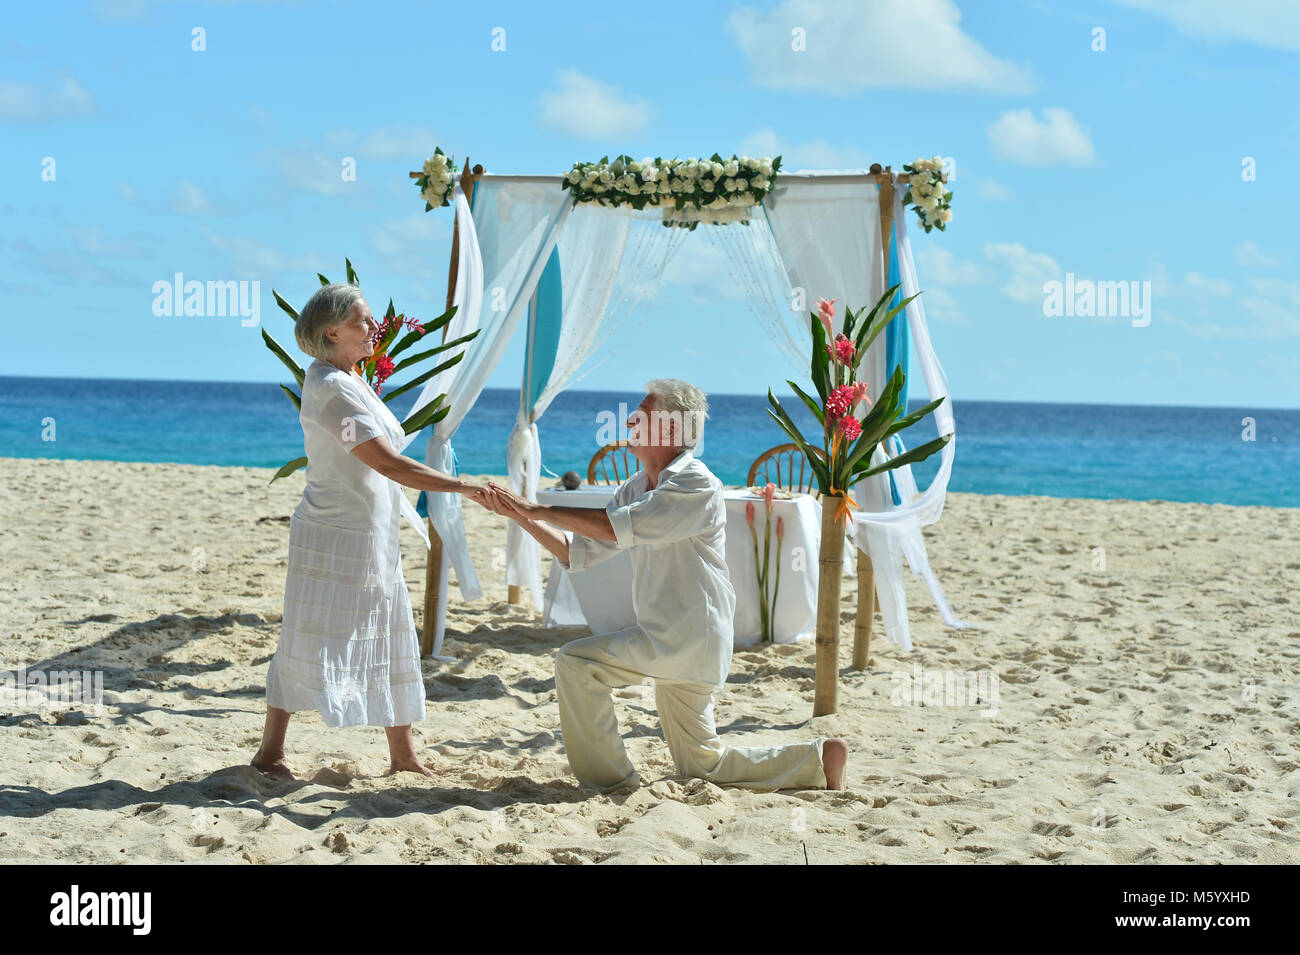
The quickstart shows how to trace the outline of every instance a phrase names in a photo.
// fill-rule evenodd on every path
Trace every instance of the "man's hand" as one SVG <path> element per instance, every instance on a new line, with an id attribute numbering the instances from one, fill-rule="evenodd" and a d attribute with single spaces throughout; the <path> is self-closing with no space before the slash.
<path id="1" fill-rule="evenodd" d="M 494 511 L 516 520 L 522 521 L 531 519 L 531 510 L 533 506 L 529 502 L 515 494 L 508 489 L 489 481 L 487 488 L 492 504 L 490 505 Z"/>

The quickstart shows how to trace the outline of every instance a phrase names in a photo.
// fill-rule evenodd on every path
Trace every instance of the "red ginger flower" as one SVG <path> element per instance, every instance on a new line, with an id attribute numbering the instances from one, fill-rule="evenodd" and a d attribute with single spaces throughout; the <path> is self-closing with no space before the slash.
<path id="1" fill-rule="evenodd" d="M 833 390 L 826 400 L 824 410 L 827 421 L 831 422 L 839 419 L 850 411 L 854 402 L 854 385 L 841 385 Z"/>
<path id="2" fill-rule="evenodd" d="M 837 420 L 837 427 L 844 438 L 850 441 L 856 440 L 861 435 L 861 427 L 859 421 L 851 415 L 847 414 Z"/>
<path id="3" fill-rule="evenodd" d="M 834 344 L 834 359 L 843 364 L 847 365 L 851 364 L 856 350 L 856 346 L 854 342 L 841 333 L 835 337 Z"/>

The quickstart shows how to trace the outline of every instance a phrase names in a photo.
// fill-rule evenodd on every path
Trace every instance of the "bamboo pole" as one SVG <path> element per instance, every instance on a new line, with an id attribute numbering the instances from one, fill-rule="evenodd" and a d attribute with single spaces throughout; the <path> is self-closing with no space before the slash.
<path id="1" fill-rule="evenodd" d="M 441 583 L 441 565 L 443 544 L 431 520 L 426 519 L 430 543 L 426 573 L 423 607 L 423 626 L 421 636 L 421 654 L 427 656 L 432 654 L 436 634 L 438 614 L 438 596 Z M 455 294 L 459 260 L 459 234 L 457 218 L 453 223 L 453 241 L 450 259 L 445 310 L 451 308 Z M 481 165 L 471 168 L 467 156 L 461 174 L 461 187 L 468 201 L 472 201 L 476 180 L 484 173 Z M 442 341 L 446 341 L 448 325 L 442 327 Z M 420 173 L 412 173 L 415 178 Z"/>
<path id="2" fill-rule="evenodd" d="M 838 661 L 841 587 L 843 568 L 844 527 L 837 515 L 839 496 L 822 497 L 822 522 L 819 558 L 819 571 L 817 613 L 814 717 L 834 713 L 837 708 L 838 682 Z"/>
<path id="3" fill-rule="evenodd" d="M 869 662 L 869 650 L 875 611 L 879 605 L 875 590 L 873 563 L 867 551 L 860 551 L 857 557 L 857 577 L 858 589 L 854 633 L 853 665 L 855 669 L 865 670 Z M 880 217 L 881 251 L 880 263 L 882 282 L 881 286 L 882 291 L 888 288 L 888 269 L 890 242 L 892 233 L 895 190 L 889 165 L 882 171 L 879 164 L 874 164 L 870 171 L 880 185 L 879 199 Z"/>

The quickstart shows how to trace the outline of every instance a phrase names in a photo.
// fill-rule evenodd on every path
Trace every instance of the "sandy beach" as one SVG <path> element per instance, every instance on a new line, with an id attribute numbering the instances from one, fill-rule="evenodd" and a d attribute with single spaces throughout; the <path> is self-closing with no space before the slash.
<path id="1" fill-rule="evenodd" d="M 925 530 L 929 556 L 959 615 L 980 629 L 945 629 L 924 587 L 908 579 L 915 651 L 902 653 L 877 630 L 868 671 L 850 668 L 855 581 L 844 580 L 839 712 L 812 721 L 813 644 L 738 649 L 715 715 L 728 741 L 756 743 L 838 734 L 851 745 L 847 790 L 757 793 L 676 778 L 651 700 L 638 687 L 616 692 L 630 755 L 646 784 L 632 793 L 587 798 L 569 775 L 561 744 L 552 670 L 554 650 L 586 628 L 543 629 L 531 607 L 510 607 L 501 567 L 504 519 L 467 507 L 467 525 L 487 597 L 464 604 L 453 587 L 445 649 L 457 663 L 423 662 L 429 704 L 414 738 L 438 779 L 386 777 L 387 747 L 379 728 L 328 729 L 314 712 L 295 715 L 287 739 L 295 783 L 275 783 L 248 767 L 264 723 L 264 678 L 279 635 L 290 515 L 302 492 L 301 474 L 268 486 L 272 469 L 0 458 L 0 635 L 6 640 L 0 671 L 102 670 L 103 709 L 35 704 L 0 684 L 0 861 L 170 863 L 403 862 L 1134 863 L 1297 862 L 1300 851 L 1300 509 L 951 494 L 941 523 Z M 906 706 L 891 702 L 897 678 L 927 670 L 995 672 L 1000 689 L 996 715 L 981 715 L 981 706 Z M 403 560 L 419 623 L 425 568 L 423 543 L 403 525 Z"/>

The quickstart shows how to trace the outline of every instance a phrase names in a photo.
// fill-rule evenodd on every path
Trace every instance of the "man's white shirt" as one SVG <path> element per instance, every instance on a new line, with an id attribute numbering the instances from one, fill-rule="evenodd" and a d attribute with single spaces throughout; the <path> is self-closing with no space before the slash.
<path id="1" fill-rule="evenodd" d="M 726 510 L 722 484 L 691 451 L 685 450 L 663 469 L 653 490 L 648 490 L 645 470 L 635 473 L 618 488 L 606 509 L 617 540 L 612 542 L 572 534 L 569 543 L 569 570 L 580 571 L 627 549 L 633 566 L 632 599 L 638 627 L 610 649 L 627 667 L 657 678 L 721 684 L 727 679 L 732 655 L 735 596 L 725 561 Z"/>

